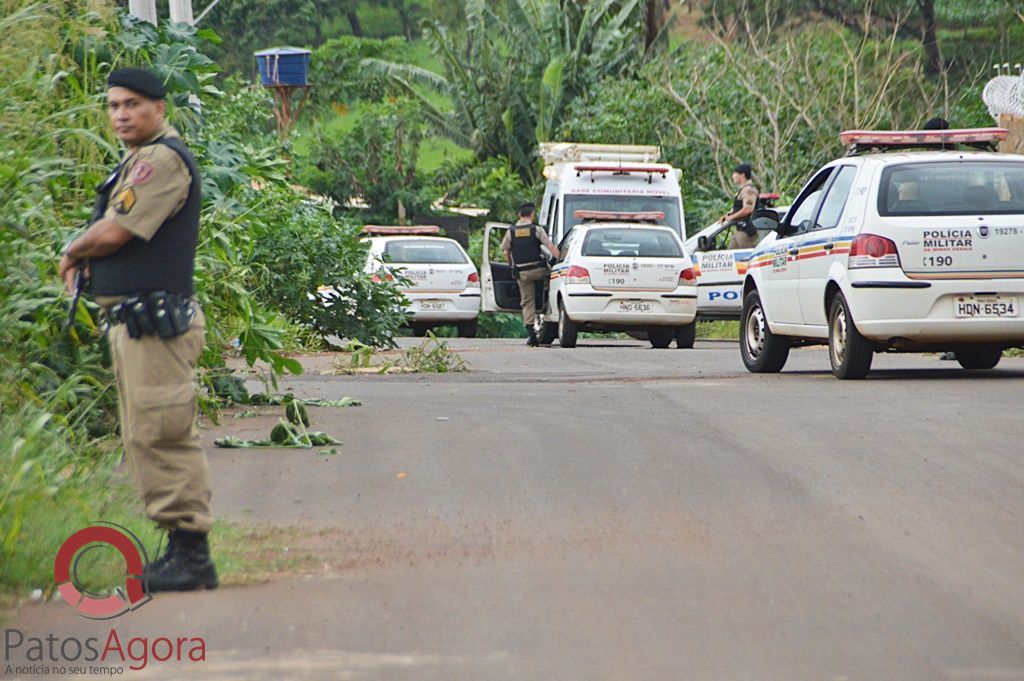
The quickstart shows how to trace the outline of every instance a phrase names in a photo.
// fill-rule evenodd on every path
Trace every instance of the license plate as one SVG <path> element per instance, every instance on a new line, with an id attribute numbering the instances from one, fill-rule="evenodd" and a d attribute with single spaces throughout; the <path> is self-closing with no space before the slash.
<path id="1" fill-rule="evenodd" d="M 419 309 L 422 311 L 437 311 L 445 309 L 445 303 L 442 301 L 437 301 L 430 300 L 426 301 L 419 301 Z"/>
<path id="2" fill-rule="evenodd" d="M 644 301 L 619 301 L 619 312 L 634 313 L 648 313 L 653 311 L 653 303 Z"/>
<path id="3" fill-rule="evenodd" d="M 1019 313 L 1019 305 L 1015 297 L 987 296 L 982 297 L 974 296 L 962 296 L 954 299 L 954 309 L 956 317 L 960 318 L 1009 317 L 1017 317 Z"/>

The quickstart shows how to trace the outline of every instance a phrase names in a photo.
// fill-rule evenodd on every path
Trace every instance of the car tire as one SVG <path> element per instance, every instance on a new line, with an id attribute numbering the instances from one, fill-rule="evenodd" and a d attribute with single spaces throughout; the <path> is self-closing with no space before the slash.
<path id="1" fill-rule="evenodd" d="M 466 338 L 476 338 L 478 331 L 478 321 L 476 319 L 458 323 L 457 328 L 459 337 Z"/>
<path id="2" fill-rule="evenodd" d="M 863 336 L 857 329 L 845 298 L 841 292 L 833 300 L 829 316 L 829 336 L 828 340 L 829 356 L 833 375 L 840 379 L 863 379 L 868 373 L 872 363 L 875 348 L 874 344 Z"/>
<path id="3" fill-rule="evenodd" d="M 676 328 L 675 338 L 678 349 L 689 349 L 693 348 L 695 342 L 697 325 L 695 321 L 687 325 Z"/>
<path id="4" fill-rule="evenodd" d="M 654 327 L 648 330 L 648 339 L 652 346 L 657 349 L 664 349 L 669 347 L 675 336 L 675 329 L 671 327 Z"/>
<path id="5" fill-rule="evenodd" d="M 557 324 L 558 337 L 560 346 L 564 348 L 572 348 L 576 347 L 579 329 L 578 325 L 570 319 L 566 311 L 563 303 L 559 300 L 559 320 Z"/>
<path id="6" fill-rule="evenodd" d="M 541 345 L 549 345 L 558 337 L 559 331 L 558 324 L 553 322 L 546 322 L 542 323 L 538 339 Z"/>
<path id="7" fill-rule="evenodd" d="M 964 369 L 975 370 L 993 369 L 1000 361 L 1002 356 L 1002 350 L 998 349 L 978 349 L 980 350 L 961 351 L 955 352 L 956 359 Z"/>
<path id="8" fill-rule="evenodd" d="M 751 373 L 775 373 L 781 371 L 787 361 L 790 348 L 788 340 L 771 332 L 757 290 L 752 290 L 744 299 L 741 318 L 740 339 L 741 356 L 745 366 Z"/>

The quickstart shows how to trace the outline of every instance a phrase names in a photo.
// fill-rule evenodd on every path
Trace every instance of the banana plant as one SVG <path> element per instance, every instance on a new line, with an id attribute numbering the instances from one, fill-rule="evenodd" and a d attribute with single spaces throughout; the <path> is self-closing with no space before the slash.
<path id="1" fill-rule="evenodd" d="M 593 0 L 584 4 L 573 0 L 464 0 L 465 28 L 457 34 L 439 22 L 427 23 L 424 33 L 445 72 L 441 75 L 413 65 L 369 59 L 362 62 L 367 70 L 391 78 L 395 84 L 419 101 L 425 116 L 438 133 L 472 149 L 480 159 L 504 155 L 524 180 L 533 183 L 539 170 L 535 152 L 538 142 L 551 140 L 558 133 L 572 102 L 605 78 L 628 76 L 636 72 L 650 52 L 663 46 L 663 36 L 649 46 L 645 39 L 647 14 L 644 0 Z M 451 100 L 451 109 L 440 108 L 425 93 L 439 93 Z"/>

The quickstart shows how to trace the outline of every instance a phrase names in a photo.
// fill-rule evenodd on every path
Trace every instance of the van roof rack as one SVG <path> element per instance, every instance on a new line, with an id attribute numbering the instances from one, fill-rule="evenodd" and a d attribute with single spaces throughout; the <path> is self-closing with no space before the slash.
<path id="1" fill-rule="evenodd" d="M 879 152 L 911 149 L 944 150 L 966 147 L 988 151 L 993 151 L 997 143 L 1006 139 L 1008 132 L 1004 127 L 961 129 L 884 131 L 878 130 L 848 130 L 840 133 L 840 139 L 847 147 L 847 156 L 874 151 Z"/>
<path id="2" fill-rule="evenodd" d="M 592 144 L 565 142 L 546 142 L 539 145 L 538 153 L 546 165 L 565 162 L 605 161 L 641 163 L 658 161 L 661 156 L 661 150 L 660 146 L 641 145 Z"/>
<path id="3" fill-rule="evenodd" d="M 371 235 L 379 236 L 386 235 L 438 235 L 440 232 L 440 227 L 433 225 L 399 226 L 364 225 L 361 232 Z"/>
<path id="4" fill-rule="evenodd" d="M 610 222 L 637 222 L 656 223 L 661 220 L 665 220 L 665 213 L 660 211 L 635 211 L 631 212 L 615 211 L 605 211 L 581 209 L 574 211 L 573 215 L 575 219 L 585 222 L 612 221 Z"/>

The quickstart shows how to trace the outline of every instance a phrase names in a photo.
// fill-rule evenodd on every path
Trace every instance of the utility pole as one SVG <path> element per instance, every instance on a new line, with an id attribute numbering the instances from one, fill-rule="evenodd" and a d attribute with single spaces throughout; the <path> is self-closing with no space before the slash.
<path id="1" fill-rule="evenodd" d="M 139 19 L 155 25 L 159 24 L 155 0 L 129 0 L 129 13 Z M 191 0 L 169 0 L 170 22 L 183 23 L 194 26 L 196 22 L 194 18 Z"/>
<path id="2" fill-rule="evenodd" d="M 155 0 L 129 0 L 129 13 L 141 20 L 150 23 L 155 26 L 158 24 L 158 18 Z"/>
<path id="3" fill-rule="evenodd" d="M 169 0 L 170 18 L 171 22 L 184 23 L 190 25 L 195 25 L 195 21 L 193 17 L 193 13 L 191 0 Z"/>

